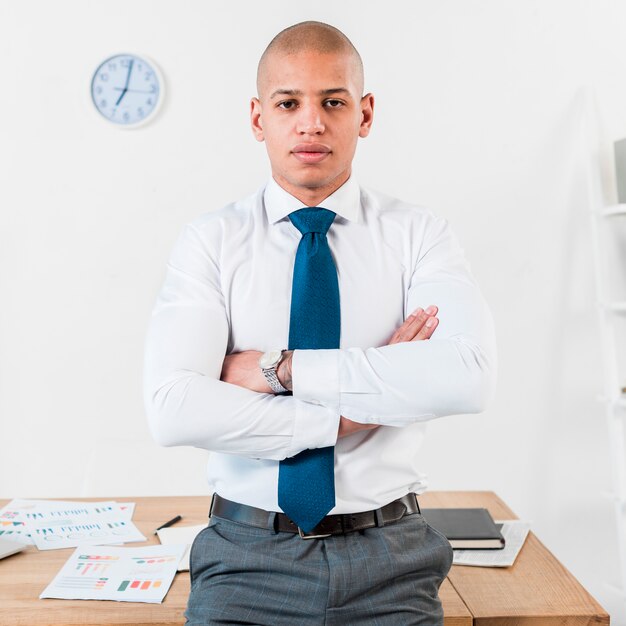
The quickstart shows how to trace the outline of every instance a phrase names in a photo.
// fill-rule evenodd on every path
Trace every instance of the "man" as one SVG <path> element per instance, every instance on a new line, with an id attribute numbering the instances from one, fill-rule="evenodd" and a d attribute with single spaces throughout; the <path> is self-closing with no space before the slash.
<path id="1" fill-rule="evenodd" d="M 357 139 L 367 137 L 373 121 L 374 96 L 363 93 L 362 59 L 343 33 L 325 24 L 304 21 L 279 33 L 264 52 L 258 67 L 258 97 L 251 101 L 251 126 L 256 139 L 266 144 L 273 177 L 260 191 L 241 201 L 205 214 L 185 228 L 173 252 L 147 337 L 145 395 L 151 430 L 161 445 L 192 445 L 212 451 L 207 475 L 214 495 L 209 525 L 195 540 L 191 554 L 191 592 L 186 616 L 189 624 L 429 624 L 444 623 L 438 590 L 451 565 L 452 551 L 447 540 L 424 522 L 415 495 L 424 491 L 426 482 L 416 467 L 425 421 L 437 416 L 482 411 L 494 383 L 495 349 L 491 317 L 446 221 L 425 210 L 360 187 L 351 173 Z"/>

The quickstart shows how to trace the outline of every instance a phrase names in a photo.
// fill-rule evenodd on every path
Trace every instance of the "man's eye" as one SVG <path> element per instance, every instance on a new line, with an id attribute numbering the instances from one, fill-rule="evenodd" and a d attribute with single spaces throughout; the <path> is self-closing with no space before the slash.
<path id="1" fill-rule="evenodd" d="M 343 105 L 343 101 L 338 100 L 330 99 L 332 100 L 328 100 L 324 103 L 330 108 L 338 108 Z"/>
<path id="2" fill-rule="evenodd" d="M 286 101 L 278 103 L 278 107 L 283 109 L 285 110 L 289 110 L 293 108 L 295 108 L 295 102 L 293 101 Z"/>

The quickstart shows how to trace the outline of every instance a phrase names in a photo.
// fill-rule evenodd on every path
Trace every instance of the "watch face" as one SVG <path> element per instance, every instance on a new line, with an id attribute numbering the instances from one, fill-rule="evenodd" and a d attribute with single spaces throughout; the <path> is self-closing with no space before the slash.
<path id="1" fill-rule="evenodd" d="M 274 349 L 264 353 L 259 359 L 259 363 L 261 368 L 266 369 L 276 365 L 280 359 L 283 350 L 278 349 Z"/>

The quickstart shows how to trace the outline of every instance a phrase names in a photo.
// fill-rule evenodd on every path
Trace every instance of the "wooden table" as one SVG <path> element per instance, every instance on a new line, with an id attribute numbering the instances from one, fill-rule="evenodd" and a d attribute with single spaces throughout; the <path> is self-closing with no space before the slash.
<path id="1" fill-rule="evenodd" d="M 609 616 L 531 532 L 514 565 L 509 568 L 485 568 L 454 566 L 440 591 L 444 609 L 446 626 L 571 626 L 609 624 Z M 189 572 L 178 572 L 163 604 L 152 604 L 100 601 L 40 600 L 39 596 L 72 553 L 73 549 L 40 551 L 33 545 L 22 553 L 0 560 L 0 622 L 2 626 L 117 625 L 181 625 L 189 591 Z M 183 515 L 185 525 L 206 523 L 210 497 L 171 497 L 113 498 L 118 501 L 135 501 L 137 505 L 133 520 L 151 543 L 159 543 L 152 531 L 162 522 L 178 514 Z M 487 507 L 495 519 L 516 519 L 511 510 L 493 492 L 430 492 L 420 496 L 420 504 L 425 507 Z M 133 543 L 128 546 L 141 546 L 147 544 Z M 0 508 L 9 501 L 0 501 Z"/>

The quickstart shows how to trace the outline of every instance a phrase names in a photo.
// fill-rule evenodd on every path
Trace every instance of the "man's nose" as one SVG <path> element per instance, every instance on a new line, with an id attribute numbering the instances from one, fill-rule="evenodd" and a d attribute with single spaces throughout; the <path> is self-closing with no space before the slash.
<path id="1" fill-rule="evenodd" d="M 324 132 L 325 127 L 322 118 L 322 113 L 317 106 L 308 106 L 301 109 L 297 124 L 297 131 L 302 134 L 320 134 Z"/>

